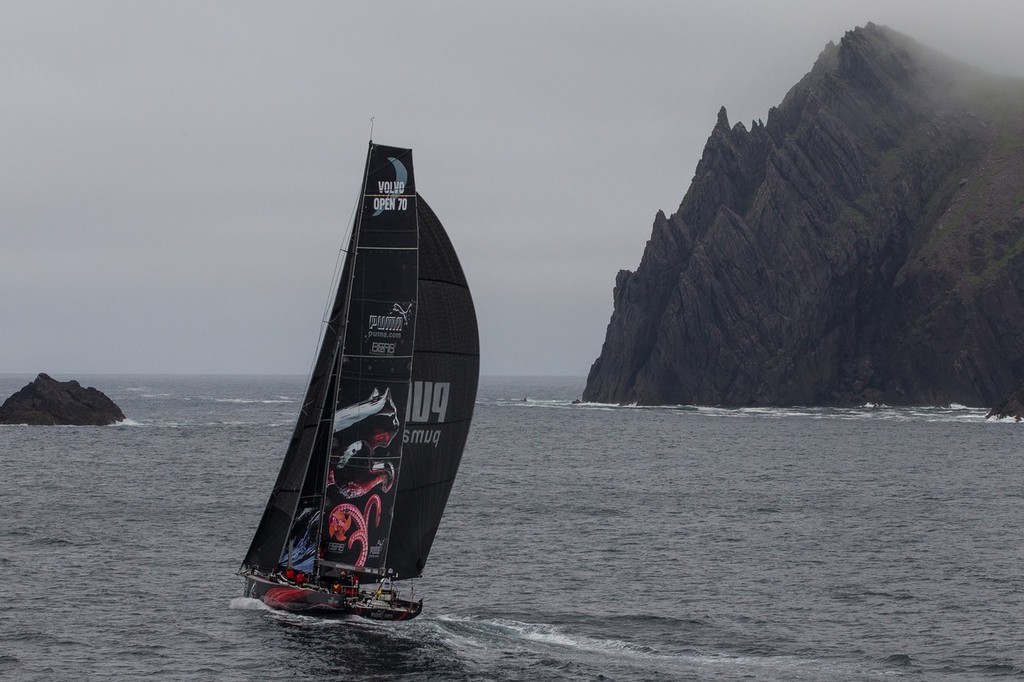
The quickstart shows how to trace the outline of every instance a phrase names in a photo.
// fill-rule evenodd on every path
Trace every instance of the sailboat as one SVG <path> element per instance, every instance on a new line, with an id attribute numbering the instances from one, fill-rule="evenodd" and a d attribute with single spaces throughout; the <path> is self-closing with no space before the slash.
<path id="1" fill-rule="evenodd" d="M 265 510 L 238 573 L 245 578 L 244 594 L 278 610 L 330 616 L 352 615 L 391 621 L 412 619 L 421 612 L 423 602 L 406 593 L 403 582 L 422 573 L 461 460 L 472 417 L 479 374 L 479 343 L 474 306 L 461 266 L 441 222 L 416 191 L 411 150 L 371 143 L 364 171 L 360 205 L 354 220 L 340 279 L 290 443 Z"/>

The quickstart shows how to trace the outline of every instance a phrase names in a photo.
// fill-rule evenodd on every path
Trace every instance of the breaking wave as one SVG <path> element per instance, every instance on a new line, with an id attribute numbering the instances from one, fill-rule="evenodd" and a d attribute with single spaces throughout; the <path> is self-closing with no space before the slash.
<path id="1" fill-rule="evenodd" d="M 926 406 L 900 407 L 869 403 L 854 407 L 728 407 L 684 405 L 649 406 L 634 404 L 621 405 L 608 403 L 585 402 L 575 399 L 559 398 L 555 399 L 513 398 L 504 397 L 494 400 L 493 404 L 504 407 L 567 409 L 602 411 L 642 410 L 656 412 L 695 414 L 708 417 L 727 418 L 768 418 L 772 419 L 797 418 L 824 420 L 871 420 L 901 422 L 952 422 L 983 423 L 987 421 L 994 423 L 999 420 L 986 420 L 987 410 L 956 404 L 933 407 Z"/>

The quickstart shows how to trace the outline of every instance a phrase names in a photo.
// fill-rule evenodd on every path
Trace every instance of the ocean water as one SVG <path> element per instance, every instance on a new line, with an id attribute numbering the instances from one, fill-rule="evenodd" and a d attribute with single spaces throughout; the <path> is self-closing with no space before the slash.
<path id="1" fill-rule="evenodd" d="M 273 484 L 303 389 L 303 377 L 73 376 L 108 393 L 130 417 L 125 425 L 102 427 L 0 427 L 0 678 L 16 680 L 259 679 L 324 680 L 780 680 L 977 679 L 1024 675 L 1024 424 L 985 422 L 983 410 L 886 408 L 744 410 L 573 405 L 584 384 L 579 378 L 484 378 L 464 462 L 425 573 L 414 586 L 425 612 L 412 622 L 325 621 L 273 612 L 241 596 L 242 580 L 235 575 Z M 33 377 L 0 375 L 0 398 L 12 394 Z"/>

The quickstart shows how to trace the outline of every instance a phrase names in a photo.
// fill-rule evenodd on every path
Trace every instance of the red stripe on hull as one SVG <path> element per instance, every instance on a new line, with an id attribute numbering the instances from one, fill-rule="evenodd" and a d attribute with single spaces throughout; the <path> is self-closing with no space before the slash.
<path id="1" fill-rule="evenodd" d="M 422 602 L 412 602 L 400 600 L 396 603 L 376 602 L 367 603 L 366 598 L 353 598 L 338 594 L 286 585 L 277 585 L 264 580 L 257 580 L 247 576 L 246 596 L 260 600 L 272 608 L 289 612 L 328 617 L 338 617 L 348 615 L 354 615 L 373 620 L 401 621 L 415 618 L 421 612 Z"/>

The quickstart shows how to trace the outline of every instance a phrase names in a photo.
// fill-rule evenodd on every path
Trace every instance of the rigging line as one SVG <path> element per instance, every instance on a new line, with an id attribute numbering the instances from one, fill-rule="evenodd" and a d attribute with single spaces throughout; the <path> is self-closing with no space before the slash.
<path id="1" fill-rule="evenodd" d="M 348 228 L 337 254 L 333 272 L 322 314 L 321 324 L 315 342 L 315 347 L 307 377 L 307 385 L 315 369 L 319 348 L 326 331 L 326 327 L 330 322 L 332 307 L 337 295 L 343 271 L 345 258 L 349 252 L 348 246 L 350 242 L 355 223 L 355 217 L 361 205 L 365 188 L 361 183 L 355 200 L 352 204 L 348 221 Z"/>
<path id="2" fill-rule="evenodd" d="M 350 245 L 352 233 L 355 225 L 355 217 L 361 205 L 365 187 L 361 184 L 356 198 L 352 205 L 348 222 L 348 228 L 337 255 L 334 271 L 332 275 L 331 287 L 328 293 L 328 299 L 325 305 L 322 321 L 324 324 L 328 323 L 332 304 L 335 298 L 340 283 L 345 257 L 349 252 L 348 246 Z"/>

